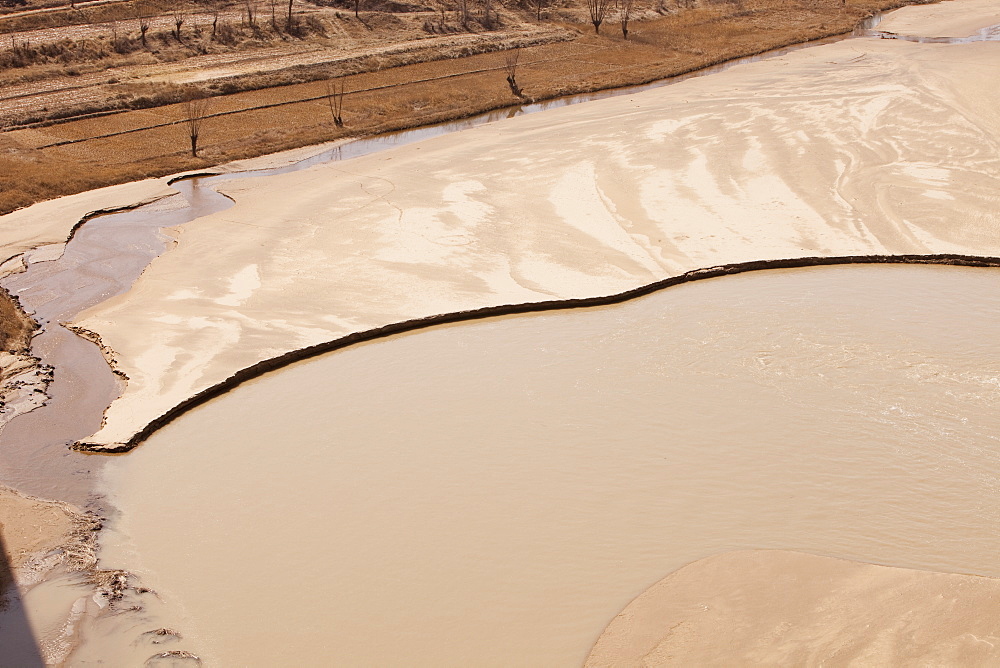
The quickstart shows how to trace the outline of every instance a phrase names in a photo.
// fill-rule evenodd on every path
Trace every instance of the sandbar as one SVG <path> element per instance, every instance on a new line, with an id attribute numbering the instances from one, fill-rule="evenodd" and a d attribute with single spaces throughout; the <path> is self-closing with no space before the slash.
<path id="1" fill-rule="evenodd" d="M 1000 661 L 1000 579 L 881 566 L 793 552 L 758 550 L 730 552 L 706 558 L 677 570 L 640 595 L 615 618 L 597 641 L 585 665 L 589 667 L 618 666 L 935 665 L 993 665 Z"/>
<path id="2" fill-rule="evenodd" d="M 236 202 L 232 208 L 172 230 L 177 244 L 153 262 L 129 292 L 82 313 L 74 323 L 98 335 L 129 383 L 107 412 L 105 427 L 88 441 L 95 448 L 119 448 L 151 422 L 192 396 L 265 359 L 388 324 L 439 314 L 493 306 L 612 294 L 697 269 L 747 261 L 882 254 L 1000 254 L 1000 91 L 992 84 L 1000 73 L 999 43 L 919 44 L 896 40 L 854 39 L 800 51 L 663 88 L 515 118 L 344 162 L 276 176 L 227 182 L 218 188 Z M 933 8 L 970 17 L 963 2 Z"/>

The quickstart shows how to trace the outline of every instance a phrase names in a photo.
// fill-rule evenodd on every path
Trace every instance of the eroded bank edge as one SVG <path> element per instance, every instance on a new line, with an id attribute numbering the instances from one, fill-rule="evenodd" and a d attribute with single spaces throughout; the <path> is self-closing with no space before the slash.
<path id="1" fill-rule="evenodd" d="M 814 256 L 773 260 L 763 260 L 721 265 L 694 270 L 612 295 L 491 306 L 412 319 L 350 334 L 328 341 L 288 352 L 244 368 L 220 382 L 193 395 L 150 422 L 126 441 L 106 444 L 82 441 L 73 444 L 71 448 L 77 451 L 100 454 L 119 454 L 131 451 L 158 430 L 192 409 L 226 393 L 246 382 L 301 361 L 354 345 L 444 324 L 470 321 L 500 316 L 618 304 L 678 285 L 700 280 L 753 271 L 835 265 L 860 264 L 924 264 L 1000 268 L 1000 257 L 953 254 L 930 254 L 924 255 L 904 254 L 900 255 L 861 255 L 818 257 Z"/>

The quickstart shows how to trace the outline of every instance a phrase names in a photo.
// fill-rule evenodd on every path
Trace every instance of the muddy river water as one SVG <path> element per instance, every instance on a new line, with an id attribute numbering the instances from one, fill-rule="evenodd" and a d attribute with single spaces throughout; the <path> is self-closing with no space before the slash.
<path id="1" fill-rule="evenodd" d="M 665 574 L 703 556 L 738 548 L 781 548 L 921 569 L 999 576 L 1000 520 L 1000 270 L 947 267 L 852 266 L 759 272 L 692 283 L 618 306 L 504 318 L 432 329 L 347 349 L 263 377 L 187 415 L 105 468 L 105 487 L 119 511 L 105 540 L 105 560 L 137 571 L 173 609 L 171 616 L 198 653 L 211 665 L 320 665 L 334 658 L 346 665 L 580 665 L 603 626 L 629 601 Z"/>
<path id="2" fill-rule="evenodd" d="M 84 224 L 58 260 L 31 263 L 27 272 L 3 280 L 44 325 L 33 350 L 57 369 L 48 407 L 17 417 L 0 433 L 2 481 L 32 493 L 70 501 L 107 515 L 100 565 L 134 572 L 156 603 L 83 632 L 80 660 L 140 664 L 156 644 L 179 638 L 208 665 L 579 665 L 606 624 L 632 599 L 670 571 L 706 556 L 735 549 L 775 548 L 920 569 L 1000 577 L 997 495 L 1000 478 L 1000 270 L 925 266 L 858 266 L 759 272 L 691 283 L 620 305 L 443 326 L 360 345 L 271 373 L 182 416 L 127 456 L 107 458 L 67 451 L 66 445 L 93 432 L 120 385 L 95 346 L 57 325 L 127 289 L 169 241 L 160 231 L 230 206 L 212 187 L 222 180 L 279 174 L 570 101 L 559 101 L 345 146 L 285 168 L 180 182 L 181 197 Z M 72 591 L 56 579 L 33 589 L 27 603 L 56 614 L 87 599 L 89 590 Z M 1000 39 L 995 25 L 967 38 L 932 38 L 957 43 Z M 169 665 L 197 665 L 192 655 L 165 656 Z"/>

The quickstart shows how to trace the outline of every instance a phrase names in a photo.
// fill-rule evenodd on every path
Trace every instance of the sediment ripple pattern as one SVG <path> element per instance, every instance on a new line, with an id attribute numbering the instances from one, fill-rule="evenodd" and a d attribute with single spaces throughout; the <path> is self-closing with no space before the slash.
<path id="1" fill-rule="evenodd" d="M 664 88 L 504 121 L 374 155 L 283 175 L 228 183 L 220 187 L 236 206 L 177 229 L 177 246 L 153 262 L 130 292 L 83 313 L 75 323 L 100 335 L 129 379 L 124 395 L 109 408 L 105 427 L 91 439 L 97 446 L 120 444 L 181 401 L 264 359 L 360 331 L 415 318 L 498 305 L 612 294 L 700 268 L 750 261 L 813 256 L 946 253 L 1000 255 L 1000 108 L 998 43 L 922 44 L 895 40 L 857 39 L 801 51 Z"/>

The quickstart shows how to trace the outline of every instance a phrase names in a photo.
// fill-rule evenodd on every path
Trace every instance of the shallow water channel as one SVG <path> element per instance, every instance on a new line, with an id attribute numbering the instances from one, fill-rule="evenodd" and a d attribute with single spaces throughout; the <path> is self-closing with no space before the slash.
<path id="1" fill-rule="evenodd" d="M 350 348 L 264 376 L 184 416 L 106 467 L 105 488 L 119 512 L 105 538 L 104 565 L 132 569 L 153 584 L 172 611 L 171 621 L 209 665 L 579 665 L 609 620 L 646 587 L 687 562 L 734 548 L 782 548 L 912 568 L 1000 576 L 1000 270 L 929 266 L 851 266 L 758 272 L 686 284 L 618 306 L 502 318 L 431 329 Z"/>

